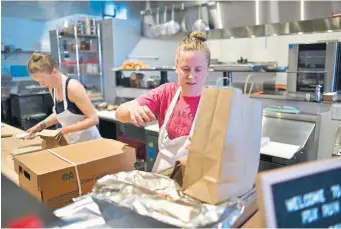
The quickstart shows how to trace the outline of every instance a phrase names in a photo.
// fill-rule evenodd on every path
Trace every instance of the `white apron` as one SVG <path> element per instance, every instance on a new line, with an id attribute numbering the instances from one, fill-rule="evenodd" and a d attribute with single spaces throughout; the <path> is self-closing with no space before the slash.
<path id="1" fill-rule="evenodd" d="M 159 134 L 158 142 L 159 152 L 155 161 L 152 171 L 154 173 L 161 173 L 168 169 L 172 168 L 177 160 L 184 156 L 188 155 L 187 147 L 191 141 L 188 140 L 188 136 L 183 136 L 176 138 L 172 140 L 168 138 L 168 134 L 166 128 L 168 122 L 172 114 L 181 92 L 181 88 L 179 87 L 170 104 L 166 113 L 164 122 L 160 129 Z M 196 114 L 191 127 L 190 134 L 191 135 L 194 129 L 194 123 L 196 119 Z"/>
<path id="2" fill-rule="evenodd" d="M 66 76 L 62 74 L 62 89 L 63 97 L 64 111 L 58 114 L 57 114 L 55 109 L 56 103 L 56 88 L 54 88 L 53 98 L 54 104 L 53 111 L 56 115 L 58 121 L 62 126 L 63 127 L 72 125 L 84 120 L 86 119 L 85 115 L 74 114 L 70 112 L 67 108 L 68 108 L 68 105 L 66 97 L 66 82 L 67 78 Z M 98 130 L 96 126 L 92 126 L 92 127 L 82 131 L 75 132 L 65 135 L 64 136 L 69 144 L 72 144 L 96 139 L 101 138 L 101 137 Z"/>

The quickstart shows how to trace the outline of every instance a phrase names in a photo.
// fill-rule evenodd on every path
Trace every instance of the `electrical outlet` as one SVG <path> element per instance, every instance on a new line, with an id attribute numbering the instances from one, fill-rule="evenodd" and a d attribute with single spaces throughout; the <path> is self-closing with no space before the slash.
<path id="1" fill-rule="evenodd" d="M 332 120 L 340 120 L 341 122 L 341 104 L 333 104 L 332 107 Z"/>

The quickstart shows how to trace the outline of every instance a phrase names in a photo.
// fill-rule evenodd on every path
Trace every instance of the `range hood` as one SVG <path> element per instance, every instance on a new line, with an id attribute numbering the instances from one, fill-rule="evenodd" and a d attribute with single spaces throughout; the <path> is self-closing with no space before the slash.
<path id="1" fill-rule="evenodd" d="M 213 29 L 208 32 L 208 39 L 214 39 L 237 38 L 253 37 L 274 36 L 296 34 L 326 32 L 341 31 L 341 16 L 336 18 L 328 18 L 311 20 L 303 21 L 289 22 L 269 24 L 262 25 L 246 26 L 233 28 L 219 29 Z"/>
<path id="2" fill-rule="evenodd" d="M 341 21 L 339 12 L 341 12 L 341 1 L 258 1 L 213 1 L 185 2 L 184 5 L 178 4 L 175 5 L 175 19 L 185 27 L 185 33 L 191 32 L 192 25 L 198 18 L 198 10 L 200 5 L 202 19 L 209 24 L 211 30 L 207 33 L 210 39 L 234 38 L 284 35 L 302 33 L 325 32 L 336 31 L 341 30 Z M 153 17 L 155 21 L 155 15 L 148 15 L 148 10 L 141 11 L 145 23 Z M 144 26 L 143 32 L 144 36 L 148 34 L 148 26 Z M 151 10 L 156 13 L 156 8 Z M 160 9 L 162 13 L 164 9 Z"/>

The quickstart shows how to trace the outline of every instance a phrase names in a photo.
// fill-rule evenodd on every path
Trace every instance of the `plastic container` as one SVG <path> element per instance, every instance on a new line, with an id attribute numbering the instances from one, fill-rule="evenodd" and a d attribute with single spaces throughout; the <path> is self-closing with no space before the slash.
<path id="1" fill-rule="evenodd" d="M 14 77 L 25 77 L 29 76 L 29 75 L 28 71 L 27 66 L 23 65 L 12 65 L 11 68 L 11 76 Z"/>
<path id="2" fill-rule="evenodd" d="M 99 51 L 98 50 L 97 46 L 98 47 L 97 41 L 92 39 L 90 41 L 90 51 L 95 52 Z"/>

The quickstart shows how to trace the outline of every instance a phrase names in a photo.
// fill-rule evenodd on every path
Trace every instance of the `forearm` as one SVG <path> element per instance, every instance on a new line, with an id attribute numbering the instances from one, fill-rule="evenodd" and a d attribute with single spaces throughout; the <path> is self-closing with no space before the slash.
<path id="1" fill-rule="evenodd" d="M 116 111 L 115 116 L 116 114 L 116 119 L 120 121 L 122 123 L 127 123 L 131 121 L 130 112 L 130 108 L 133 106 L 140 106 L 138 102 L 134 100 L 120 105 Z"/>
<path id="2" fill-rule="evenodd" d="M 66 126 L 62 128 L 62 132 L 63 134 L 67 134 L 79 131 L 82 131 L 87 129 L 98 124 L 99 122 L 98 116 L 96 115 L 89 117 L 85 119 L 84 120 L 74 124 L 67 126 Z"/>
<path id="3" fill-rule="evenodd" d="M 41 130 L 42 130 L 49 127 L 57 124 L 58 122 L 57 117 L 56 119 L 56 115 L 57 114 L 53 113 L 49 116 L 45 119 L 45 120 L 38 124 L 39 125 Z"/>

